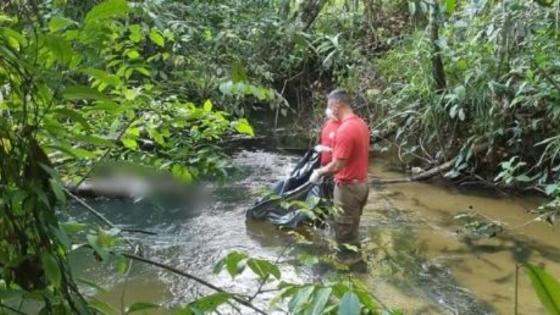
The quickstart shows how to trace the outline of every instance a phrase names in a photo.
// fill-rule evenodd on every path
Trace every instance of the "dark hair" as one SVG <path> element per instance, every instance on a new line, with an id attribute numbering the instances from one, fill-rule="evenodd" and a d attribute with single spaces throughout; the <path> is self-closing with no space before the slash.
<path id="1" fill-rule="evenodd" d="M 334 90 L 328 94 L 327 99 L 327 100 L 331 100 L 351 106 L 352 104 L 352 100 L 350 96 L 346 90 L 342 89 L 336 89 Z"/>

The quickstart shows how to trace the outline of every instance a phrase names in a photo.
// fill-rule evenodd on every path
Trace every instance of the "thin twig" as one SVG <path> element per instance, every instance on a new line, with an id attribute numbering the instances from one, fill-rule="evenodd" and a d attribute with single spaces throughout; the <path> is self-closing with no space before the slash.
<path id="1" fill-rule="evenodd" d="M 146 258 L 134 254 L 126 253 L 122 253 L 122 255 L 128 258 L 161 268 L 184 277 L 190 279 L 216 291 L 221 293 L 225 293 L 230 295 L 232 299 L 240 304 L 245 306 L 255 311 L 260 314 L 267 314 L 266 312 L 260 309 L 252 304 L 248 301 L 240 298 L 236 295 L 214 285 L 198 277 L 186 272 L 180 270 L 168 265 Z"/>
<path id="2" fill-rule="evenodd" d="M 134 245 L 129 239 L 122 235 L 122 230 L 105 217 L 105 216 L 98 211 L 96 210 L 81 198 L 77 196 L 70 192 L 67 188 L 63 188 L 68 195 L 70 196 L 79 203 L 91 213 L 101 221 L 108 226 L 112 228 L 115 228 L 120 230 L 118 234 L 123 237 L 124 241 L 134 249 L 136 249 Z"/>
<path id="3" fill-rule="evenodd" d="M 158 235 L 156 232 L 139 229 L 133 228 L 121 228 L 120 230 L 123 232 L 133 233 L 137 233 L 149 235 Z"/>
<path id="4" fill-rule="evenodd" d="M 526 226 L 530 224 L 540 220 L 552 214 L 552 213 L 559 212 L 560 210 L 556 209 L 544 213 L 526 222 L 513 227 L 508 230 L 513 230 L 521 228 Z"/>

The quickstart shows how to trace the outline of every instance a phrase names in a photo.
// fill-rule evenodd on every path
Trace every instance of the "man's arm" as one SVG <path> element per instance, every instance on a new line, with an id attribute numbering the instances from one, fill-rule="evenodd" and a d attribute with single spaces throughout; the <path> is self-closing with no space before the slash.
<path id="1" fill-rule="evenodd" d="M 322 176 L 334 174 L 338 172 L 342 169 L 344 168 L 347 163 L 347 159 L 333 159 L 330 163 L 322 167 L 317 170 L 318 175 Z"/>

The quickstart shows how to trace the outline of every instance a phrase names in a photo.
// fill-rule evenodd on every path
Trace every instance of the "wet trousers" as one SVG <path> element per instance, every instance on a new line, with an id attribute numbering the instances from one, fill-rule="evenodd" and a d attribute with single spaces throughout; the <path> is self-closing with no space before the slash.
<path id="1" fill-rule="evenodd" d="M 359 247 L 359 232 L 360 218 L 367 200 L 369 193 L 369 185 L 366 183 L 336 183 L 334 188 L 333 197 L 334 204 L 341 212 L 335 215 L 334 222 L 334 228 L 337 242 L 340 248 L 344 248 L 343 244 L 346 244 Z"/>

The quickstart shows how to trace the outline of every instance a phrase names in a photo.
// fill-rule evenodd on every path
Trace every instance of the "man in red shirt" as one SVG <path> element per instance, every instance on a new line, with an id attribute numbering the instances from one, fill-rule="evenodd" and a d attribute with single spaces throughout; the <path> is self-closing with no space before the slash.
<path id="1" fill-rule="evenodd" d="M 334 142 L 336 131 L 341 124 L 339 120 L 331 116 L 327 110 L 327 115 L 328 119 L 325 123 L 321 131 L 320 142 L 321 148 L 317 151 L 321 151 L 320 162 L 321 166 L 324 166 L 330 163 L 332 159 L 332 153 L 334 146 Z"/>
<path id="2" fill-rule="evenodd" d="M 335 218 L 335 229 L 336 239 L 339 245 L 342 260 L 356 262 L 361 259 L 361 255 L 350 248 L 359 246 L 359 224 L 361 215 L 369 194 L 369 186 L 367 182 L 369 150 L 369 129 L 366 123 L 359 117 L 354 114 L 351 105 L 351 99 L 346 91 L 338 89 L 330 93 L 327 98 L 328 102 L 327 106 L 341 123 L 336 132 L 332 161 L 326 165 L 314 171 L 309 181 L 316 182 L 323 176 L 334 174 L 335 185 L 334 192 L 334 205 L 342 210 Z"/>

